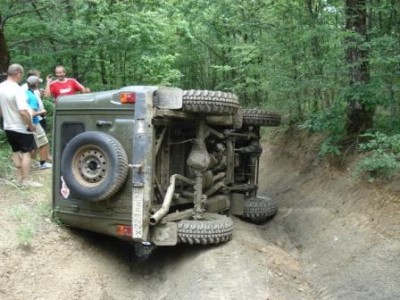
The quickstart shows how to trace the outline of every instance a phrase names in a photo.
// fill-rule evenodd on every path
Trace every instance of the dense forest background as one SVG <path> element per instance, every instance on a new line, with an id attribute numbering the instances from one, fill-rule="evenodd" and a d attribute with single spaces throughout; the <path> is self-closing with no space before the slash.
<path id="1" fill-rule="evenodd" d="M 139 84 L 168 85 L 189 89 L 227 90 L 237 94 L 243 106 L 248 106 L 272 109 L 281 113 L 287 126 L 298 126 L 312 133 L 322 133 L 326 136 L 321 148 L 321 155 L 331 154 L 343 156 L 351 150 L 365 151 L 369 153 L 360 166 L 361 170 L 390 177 L 399 170 L 400 146 L 400 0 L 163 0 L 36 0 L 1 0 L 0 5 L 0 73 L 4 73 L 10 63 L 21 63 L 27 71 L 32 68 L 41 69 L 43 77 L 52 72 L 55 65 L 62 64 L 66 66 L 69 76 L 76 78 L 94 91 L 117 88 L 122 86 Z"/>

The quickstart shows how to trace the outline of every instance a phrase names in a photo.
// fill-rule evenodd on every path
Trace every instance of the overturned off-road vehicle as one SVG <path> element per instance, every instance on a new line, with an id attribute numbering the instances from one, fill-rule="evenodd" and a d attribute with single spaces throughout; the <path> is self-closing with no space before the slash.
<path id="1" fill-rule="evenodd" d="M 260 140 L 260 126 L 279 126 L 281 117 L 274 113 L 257 109 L 242 109 L 236 96 L 232 93 L 200 90 L 183 90 L 176 88 L 163 88 L 152 86 L 131 86 L 118 90 L 61 97 L 58 101 L 54 113 L 53 150 L 54 156 L 53 179 L 53 212 L 56 218 L 67 225 L 114 236 L 134 242 L 150 243 L 161 246 L 175 245 L 179 243 L 200 244 L 215 244 L 228 241 L 232 237 L 233 225 L 230 215 L 236 215 L 257 223 L 265 222 L 277 212 L 276 202 L 272 198 L 257 196 L 258 162 L 261 151 Z"/>

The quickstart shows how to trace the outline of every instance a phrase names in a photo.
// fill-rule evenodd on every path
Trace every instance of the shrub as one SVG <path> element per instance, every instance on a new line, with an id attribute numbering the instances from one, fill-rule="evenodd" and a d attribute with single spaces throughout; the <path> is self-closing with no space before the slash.
<path id="1" fill-rule="evenodd" d="M 13 165 L 11 159 L 10 160 L 11 154 L 11 149 L 9 145 L 8 144 L 5 134 L 3 130 L 0 130 L 0 177 L 7 177 L 12 174 L 13 170 Z"/>
<path id="2" fill-rule="evenodd" d="M 346 132 L 345 125 L 346 127 L 346 114 L 345 105 L 340 102 L 333 104 L 330 108 L 319 112 L 309 116 L 307 120 L 299 127 L 307 130 L 311 133 L 324 133 L 327 137 L 325 141 L 321 145 L 320 154 L 321 156 L 332 155 L 338 156 L 342 154 L 342 142 Z"/>
<path id="3" fill-rule="evenodd" d="M 363 175 L 367 175 L 370 182 L 375 180 L 377 178 L 383 178 L 388 179 L 397 174 L 400 170 L 400 134 L 396 134 L 390 136 L 380 132 L 373 133 L 368 133 L 361 135 L 361 138 L 366 139 L 366 142 L 359 144 L 358 151 L 368 154 L 358 162 L 355 168 L 354 176 L 359 177 Z"/>

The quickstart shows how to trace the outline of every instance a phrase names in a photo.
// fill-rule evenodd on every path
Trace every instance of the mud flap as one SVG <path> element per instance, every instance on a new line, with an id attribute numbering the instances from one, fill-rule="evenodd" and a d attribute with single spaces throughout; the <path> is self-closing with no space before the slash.
<path id="1" fill-rule="evenodd" d="M 174 222 L 169 222 L 165 224 L 160 224 L 153 227 L 151 227 L 151 242 L 158 246 L 174 246 L 178 243 L 177 224 Z"/>
<path id="2" fill-rule="evenodd" d="M 244 204 L 245 198 L 244 194 L 238 193 L 232 193 L 232 197 L 231 206 L 230 210 L 232 214 L 238 216 L 242 216 L 244 213 Z"/>
<path id="3" fill-rule="evenodd" d="M 158 97 L 156 97 L 154 105 L 155 106 L 159 108 L 166 109 L 178 109 L 182 108 L 183 90 L 178 88 L 166 87 L 160 87 L 157 91 L 157 93 Z"/>

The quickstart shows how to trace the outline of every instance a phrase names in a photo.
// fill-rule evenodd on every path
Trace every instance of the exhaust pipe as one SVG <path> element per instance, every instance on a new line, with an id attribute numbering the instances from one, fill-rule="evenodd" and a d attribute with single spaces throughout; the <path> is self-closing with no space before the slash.
<path id="1" fill-rule="evenodd" d="M 170 185 L 169 185 L 162 204 L 162 207 L 150 217 L 150 225 L 156 225 L 168 212 L 170 208 L 171 204 L 174 194 L 175 190 L 176 180 L 180 180 L 187 183 L 191 185 L 194 185 L 194 181 L 187 178 L 179 174 L 175 174 L 170 177 Z"/>

